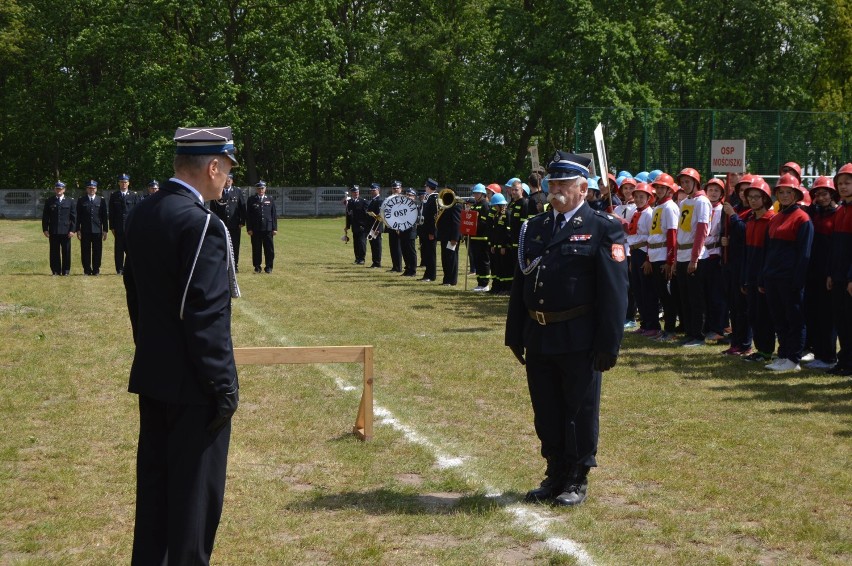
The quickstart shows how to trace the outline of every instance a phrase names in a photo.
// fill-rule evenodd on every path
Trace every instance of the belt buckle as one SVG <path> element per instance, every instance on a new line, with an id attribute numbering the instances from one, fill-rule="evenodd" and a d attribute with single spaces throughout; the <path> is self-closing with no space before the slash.
<path id="1" fill-rule="evenodd" d="M 534 311 L 535 313 L 536 320 L 539 324 L 543 326 L 547 324 L 545 317 L 545 313 L 540 311 Z"/>

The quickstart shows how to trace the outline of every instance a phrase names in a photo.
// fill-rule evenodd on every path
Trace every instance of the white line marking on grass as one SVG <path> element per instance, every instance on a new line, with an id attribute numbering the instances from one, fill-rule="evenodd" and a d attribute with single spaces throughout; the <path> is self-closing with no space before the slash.
<path id="1" fill-rule="evenodd" d="M 437 466 L 441 469 L 454 468 L 472 483 L 482 486 L 487 497 L 501 499 L 501 492 L 488 485 L 468 467 L 463 465 L 470 457 L 449 455 L 432 441 L 420 434 L 412 427 L 401 422 L 387 409 L 377 404 L 374 396 L 374 415 L 379 423 L 387 425 L 400 432 L 411 443 L 420 445 L 427 449 L 434 455 Z M 514 518 L 516 524 L 545 539 L 545 546 L 553 551 L 572 556 L 582 566 L 594 566 L 594 561 L 579 543 L 567 538 L 549 537 L 547 532 L 550 524 L 558 520 L 558 516 L 517 503 L 504 505 L 504 509 Z M 324 364 L 315 364 L 320 371 L 335 382 L 338 389 L 348 393 L 359 388 L 342 378 L 335 367 Z M 269 318 L 245 306 L 245 303 L 236 302 L 240 309 L 260 326 L 268 329 L 271 325 Z M 287 337 L 282 335 L 277 339 L 281 345 L 293 345 Z"/>

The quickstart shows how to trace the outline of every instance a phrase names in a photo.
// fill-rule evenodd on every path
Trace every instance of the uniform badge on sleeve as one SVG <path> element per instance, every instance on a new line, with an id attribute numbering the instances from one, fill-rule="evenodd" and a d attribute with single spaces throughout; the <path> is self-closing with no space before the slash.
<path id="1" fill-rule="evenodd" d="M 615 261 L 620 262 L 624 261 L 626 256 L 625 257 L 625 252 L 623 244 L 613 244 L 611 248 L 611 256 Z"/>

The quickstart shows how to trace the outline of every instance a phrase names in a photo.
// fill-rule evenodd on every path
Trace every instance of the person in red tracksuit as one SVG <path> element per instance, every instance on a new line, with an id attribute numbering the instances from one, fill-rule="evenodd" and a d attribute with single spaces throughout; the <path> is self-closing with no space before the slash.
<path id="1" fill-rule="evenodd" d="M 743 191 L 750 210 L 745 213 L 742 218 L 736 214 L 728 215 L 733 233 L 735 226 L 742 225 L 745 233 L 745 249 L 742 259 L 742 266 L 740 284 L 742 293 L 746 295 L 748 319 L 752 332 L 754 344 L 757 351 L 742 357 L 747 361 L 769 361 L 775 347 L 775 337 L 766 296 L 758 290 L 758 280 L 762 269 L 769 222 L 776 215 L 772 208 L 772 200 L 769 186 L 761 176 L 755 176 L 748 188 Z"/>
<path id="2" fill-rule="evenodd" d="M 826 288 L 826 279 L 829 275 L 830 243 L 835 214 L 838 209 L 839 194 L 835 188 L 832 178 L 821 175 L 810 189 L 812 203 L 806 209 L 814 225 L 814 236 L 805 289 L 806 344 L 816 358 L 805 366 L 810 369 L 828 369 L 836 365 L 836 350 L 837 336 L 832 318 L 825 315 L 833 311 L 831 292 Z"/>
<path id="3" fill-rule="evenodd" d="M 829 273 L 826 282 L 827 287 L 832 293 L 832 308 L 840 347 L 837 364 L 827 372 L 831 374 L 846 376 L 852 376 L 852 163 L 847 163 L 841 167 L 834 179 L 834 183 L 841 200 L 841 205 L 835 216 L 831 242 Z"/>
<path id="4" fill-rule="evenodd" d="M 804 198 L 804 192 L 795 176 L 788 173 L 781 176 L 775 188 L 775 193 L 779 206 L 779 213 L 770 220 L 763 267 L 759 282 L 760 289 L 765 292 L 768 303 L 773 306 L 771 311 L 778 342 L 778 359 L 765 368 L 778 372 L 799 370 L 805 342 L 804 289 L 813 238 L 813 224 L 808 215 L 798 203 Z"/>

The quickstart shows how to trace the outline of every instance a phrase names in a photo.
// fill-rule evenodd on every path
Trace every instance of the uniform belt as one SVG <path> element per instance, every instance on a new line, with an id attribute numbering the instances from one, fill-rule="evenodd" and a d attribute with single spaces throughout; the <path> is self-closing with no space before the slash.
<path id="1" fill-rule="evenodd" d="M 589 312 L 593 309 L 591 304 L 583 305 L 564 311 L 542 312 L 540 311 L 528 310 L 529 316 L 541 325 L 551 324 L 571 320 Z"/>
<path id="2" fill-rule="evenodd" d="M 718 249 L 722 247 L 720 242 L 718 242 L 708 245 L 705 246 L 707 250 L 713 250 Z"/>
<path id="3" fill-rule="evenodd" d="M 641 249 L 647 245 L 647 242 L 640 242 L 638 243 L 630 244 L 630 249 L 633 250 Z"/>
<path id="4" fill-rule="evenodd" d="M 666 242 L 660 242 L 656 243 L 649 243 L 648 245 L 649 249 L 657 249 L 662 248 L 666 246 Z"/>
<path id="5" fill-rule="evenodd" d="M 487 236 L 471 236 L 471 240 L 487 240 Z"/>

